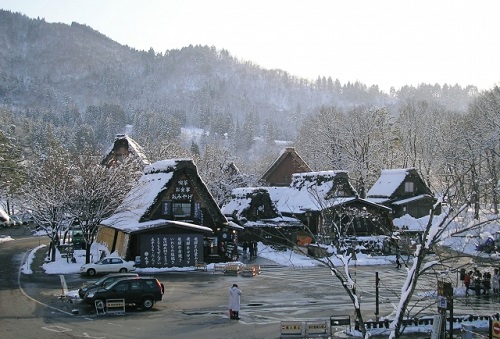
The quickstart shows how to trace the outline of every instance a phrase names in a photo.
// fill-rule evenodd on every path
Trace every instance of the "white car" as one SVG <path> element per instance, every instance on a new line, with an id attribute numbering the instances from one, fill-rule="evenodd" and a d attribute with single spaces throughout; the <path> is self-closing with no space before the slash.
<path id="1" fill-rule="evenodd" d="M 95 274 L 110 273 L 114 273 L 118 272 L 120 273 L 124 273 L 135 270 L 135 262 L 131 261 L 126 261 L 119 257 L 107 257 L 102 259 L 95 263 L 91 263 L 82 265 L 80 269 L 80 274 L 86 274 L 90 276 L 94 276 Z"/>

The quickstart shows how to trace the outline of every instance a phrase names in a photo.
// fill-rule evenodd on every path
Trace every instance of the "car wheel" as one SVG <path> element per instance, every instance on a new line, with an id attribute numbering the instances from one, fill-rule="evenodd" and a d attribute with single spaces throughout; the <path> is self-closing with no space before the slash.
<path id="1" fill-rule="evenodd" d="M 147 297 L 143 299 L 142 303 L 142 307 L 144 310 L 148 310 L 152 308 L 154 304 L 154 300 L 150 297 Z"/>
<path id="2" fill-rule="evenodd" d="M 126 273 L 127 271 L 127 269 L 126 268 L 122 268 L 118 271 L 121 273 Z"/>
<path id="3" fill-rule="evenodd" d="M 90 276 L 94 276 L 96 273 L 95 269 L 91 269 L 93 268 L 87 270 L 87 274 Z"/>

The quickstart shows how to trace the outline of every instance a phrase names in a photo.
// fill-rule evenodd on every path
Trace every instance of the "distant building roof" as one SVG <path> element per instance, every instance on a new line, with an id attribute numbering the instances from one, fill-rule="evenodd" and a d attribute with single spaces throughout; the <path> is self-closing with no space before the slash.
<path id="1" fill-rule="evenodd" d="M 290 217 L 282 216 L 271 199 L 269 194 L 268 187 L 246 187 L 233 189 L 231 195 L 231 199 L 221 207 L 222 212 L 229 218 L 233 218 L 237 222 L 243 224 L 245 228 L 250 227 L 267 227 L 271 226 L 288 227 L 304 226 L 298 219 Z M 247 214 L 252 211 L 252 204 L 254 204 L 253 209 L 257 209 L 265 207 L 266 211 L 262 210 L 262 214 L 255 218 Z"/>
<path id="2" fill-rule="evenodd" d="M 279 155 L 262 176 L 261 180 L 265 181 L 271 186 L 288 186 L 291 180 L 292 173 L 310 172 L 312 170 L 296 151 L 294 147 L 288 147 L 283 149 Z"/>
<path id="3" fill-rule="evenodd" d="M 404 181 L 406 177 L 411 169 L 386 169 L 381 171 L 381 175 L 376 182 L 370 189 L 367 194 L 367 197 L 382 198 L 387 198 L 391 197 L 394 193 Z"/>
<path id="4" fill-rule="evenodd" d="M 134 140 L 125 134 L 117 134 L 113 143 L 108 149 L 105 153 L 104 158 L 102 161 L 102 165 L 108 166 L 113 163 L 121 160 L 120 157 L 122 156 L 127 157 L 131 155 L 140 162 L 143 167 L 149 165 L 150 163 L 145 154 L 141 146 Z M 128 153 L 126 154 L 118 154 L 119 150 L 124 145 L 127 147 Z"/>
<path id="5" fill-rule="evenodd" d="M 318 172 L 310 172 L 293 174 L 292 182 L 287 190 L 282 193 L 277 203 L 277 207 L 280 212 L 295 213 L 303 213 L 307 211 L 319 211 L 325 208 L 341 204 L 356 198 L 356 194 L 345 196 L 336 196 L 333 192 L 335 188 L 335 179 L 339 176 L 347 178 L 347 171 L 320 171 Z M 355 192 L 354 188 L 350 185 L 350 191 Z"/>

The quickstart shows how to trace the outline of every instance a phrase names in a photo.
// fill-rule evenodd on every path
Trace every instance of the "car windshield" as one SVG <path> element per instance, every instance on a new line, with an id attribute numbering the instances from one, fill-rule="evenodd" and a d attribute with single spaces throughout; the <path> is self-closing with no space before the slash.
<path id="1" fill-rule="evenodd" d="M 105 277 L 102 277 L 93 283 L 95 285 L 102 285 L 105 280 L 109 278 L 107 276 L 103 276 Z"/>

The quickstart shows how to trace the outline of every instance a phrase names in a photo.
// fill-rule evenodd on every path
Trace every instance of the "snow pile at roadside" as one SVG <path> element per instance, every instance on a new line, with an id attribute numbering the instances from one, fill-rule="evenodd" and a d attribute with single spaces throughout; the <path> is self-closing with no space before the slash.
<path id="1" fill-rule="evenodd" d="M 13 241 L 14 239 L 12 237 L 3 235 L 0 235 L 0 243 L 1 243 L 9 241 Z"/>

